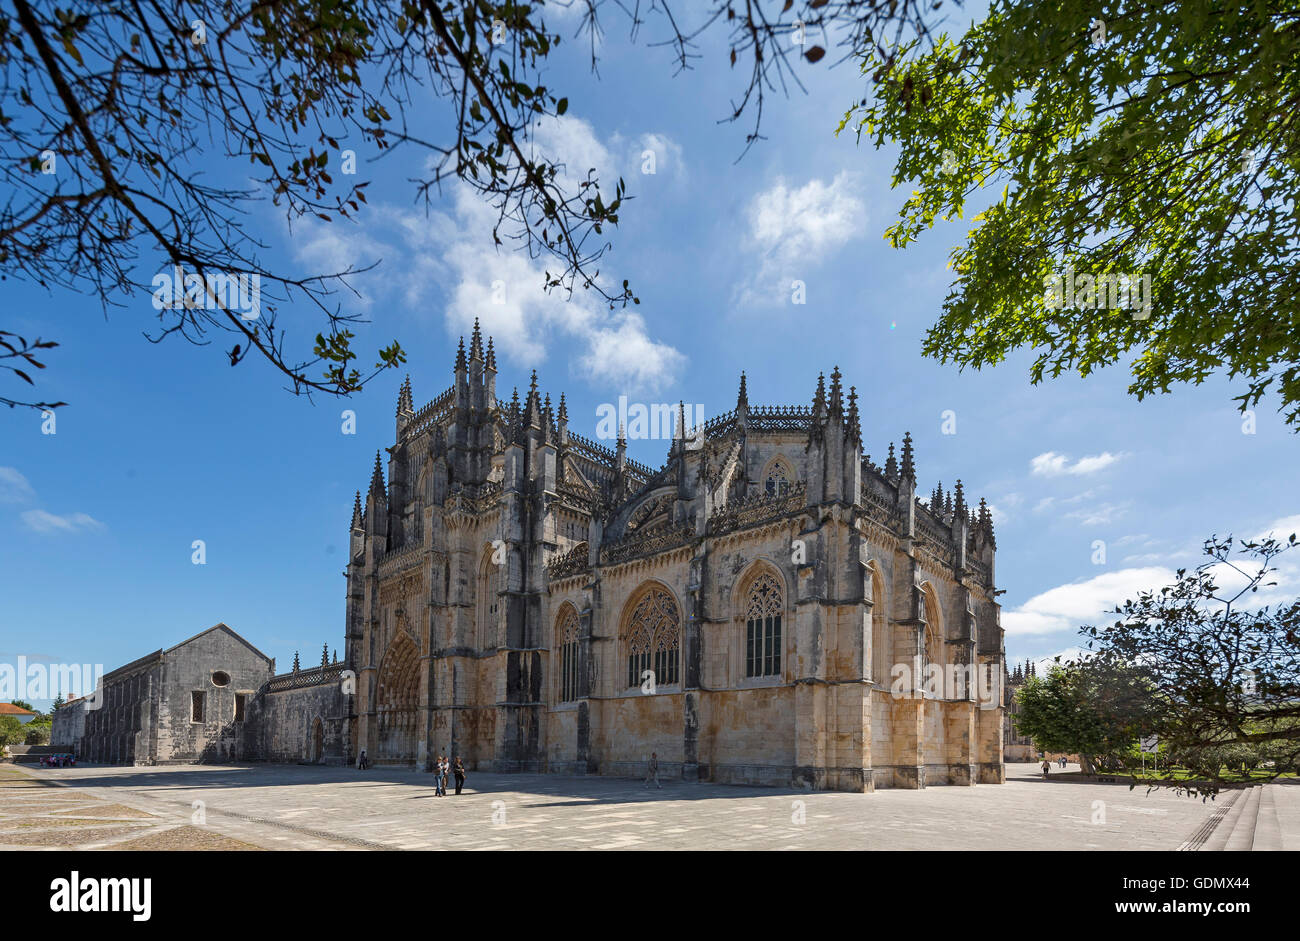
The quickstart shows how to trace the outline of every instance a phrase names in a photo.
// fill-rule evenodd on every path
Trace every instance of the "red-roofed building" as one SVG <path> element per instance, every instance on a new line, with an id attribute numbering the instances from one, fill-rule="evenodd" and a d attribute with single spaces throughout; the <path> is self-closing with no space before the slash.
<path id="1" fill-rule="evenodd" d="M 0 702 L 0 716 L 11 716 L 17 719 L 20 723 L 25 724 L 31 721 L 37 717 L 37 713 L 27 709 L 17 706 L 12 703 Z"/>

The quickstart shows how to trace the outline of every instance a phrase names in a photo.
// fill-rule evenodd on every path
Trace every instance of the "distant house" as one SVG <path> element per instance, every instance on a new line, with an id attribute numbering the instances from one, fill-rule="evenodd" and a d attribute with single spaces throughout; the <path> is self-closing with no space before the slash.
<path id="1" fill-rule="evenodd" d="M 37 713 L 27 709 L 17 706 L 12 703 L 0 703 L 0 717 L 9 716 L 16 718 L 22 724 L 26 724 L 37 718 Z"/>

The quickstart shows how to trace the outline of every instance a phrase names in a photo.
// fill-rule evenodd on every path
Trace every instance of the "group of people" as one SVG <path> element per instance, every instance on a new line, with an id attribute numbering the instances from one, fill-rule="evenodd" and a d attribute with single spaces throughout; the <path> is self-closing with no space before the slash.
<path id="1" fill-rule="evenodd" d="M 440 753 L 434 765 L 435 783 L 435 796 L 446 796 L 448 779 L 449 775 L 455 778 L 455 794 L 460 795 L 466 780 L 466 770 L 461 759 L 457 757 L 449 761 L 446 755 Z M 372 766 L 364 748 L 357 757 L 357 770 L 367 770 Z"/>
<path id="2" fill-rule="evenodd" d="M 42 767 L 75 767 L 76 761 L 76 756 L 72 754 L 55 754 L 41 757 L 40 763 Z"/>
<path id="3" fill-rule="evenodd" d="M 1044 758 L 1041 767 L 1042 774 L 1044 779 L 1048 777 L 1052 763 L 1051 760 Z M 1064 770 L 1067 766 L 1067 756 L 1062 756 L 1055 760 L 1059 763 L 1059 767 Z"/>
<path id="4" fill-rule="evenodd" d="M 455 794 L 460 795 L 466 779 L 466 772 L 461 759 L 458 757 L 450 762 L 444 754 L 440 754 L 434 767 L 436 789 L 435 796 L 446 796 L 449 771 L 455 780 Z"/>

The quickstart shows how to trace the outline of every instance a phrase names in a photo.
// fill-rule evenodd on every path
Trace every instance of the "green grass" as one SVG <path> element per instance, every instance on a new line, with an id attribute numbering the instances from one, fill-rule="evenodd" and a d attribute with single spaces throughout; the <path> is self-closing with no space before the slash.
<path id="1" fill-rule="evenodd" d="M 1162 768 L 1158 770 L 1148 768 L 1145 772 L 1129 770 L 1112 772 L 1098 772 L 1096 777 L 1114 778 L 1121 781 L 1132 780 L 1136 777 L 1145 780 L 1154 780 L 1173 783 L 1208 782 L 1209 779 L 1183 768 Z M 1287 772 L 1277 775 L 1265 770 L 1256 770 L 1243 773 L 1235 770 L 1222 770 L 1216 783 L 1233 784 L 1249 784 L 1265 782 L 1270 780 L 1296 778 L 1297 774 L 1293 772 Z M 1091 777 L 1077 771 L 1078 776 L 1085 778 Z"/>

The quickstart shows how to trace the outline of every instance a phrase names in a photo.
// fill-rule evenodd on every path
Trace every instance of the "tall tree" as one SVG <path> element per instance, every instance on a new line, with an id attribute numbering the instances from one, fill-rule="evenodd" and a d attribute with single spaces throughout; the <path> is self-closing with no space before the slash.
<path id="1" fill-rule="evenodd" d="M 284 374 L 292 392 L 348 394 L 405 357 L 397 342 L 379 348 L 363 371 L 350 328 L 359 318 L 340 298 L 356 268 L 321 272 L 286 270 L 263 262 L 269 236 L 248 224 L 254 202 L 269 198 L 290 220 L 348 218 L 362 212 L 368 183 L 349 176 L 349 159 L 364 167 L 400 147 L 423 151 L 429 169 L 415 190 L 426 201 L 451 179 L 469 187 L 497 212 L 494 242 L 550 259 L 546 289 L 594 291 L 612 306 L 638 302 L 627 280 L 601 277 L 598 266 L 625 203 L 624 181 L 600 180 L 586 168 L 568 168 L 568 176 L 530 145 L 537 120 L 566 114 L 569 98 L 542 78 L 561 35 L 547 25 L 545 1 L 439 0 L 71 0 L 60 6 L 0 0 L 0 172 L 11 194 L 0 205 L 0 275 L 92 292 L 111 305 L 138 299 L 174 270 L 182 282 L 155 296 L 158 322 L 150 339 L 178 336 L 200 344 L 225 334 L 232 366 L 254 352 Z M 721 24 L 732 65 L 748 60 L 726 119 L 754 116 L 746 143 L 758 141 L 767 94 L 799 84 L 794 62 L 820 62 L 832 41 L 851 57 L 873 50 L 886 59 L 903 35 L 923 35 L 939 4 L 928 0 L 714 1 L 686 13 L 670 0 L 611 5 L 636 38 L 650 24 L 653 44 L 665 46 L 678 69 L 691 68 L 702 34 Z M 0 332 L 0 369 L 29 384 L 55 341 Z M 254 184 L 233 186 L 207 178 L 199 155 L 253 168 Z M 581 8 L 577 35 L 590 41 L 593 81 L 603 0 L 570 0 Z M 300 318 L 292 336 L 277 315 L 290 302 L 313 309 L 315 341 L 303 343 Z M 232 303 L 230 277 L 258 278 L 260 304 Z M 2 404 L 52 407 L 63 403 L 0 396 Z M 420 118 L 432 98 L 440 106 L 434 119 Z"/>
<path id="2" fill-rule="evenodd" d="M 1252 609 L 1249 602 L 1258 592 L 1276 585 L 1277 559 L 1300 545 L 1294 533 L 1287 538 L 1235 541 L 1213 537 L 1203 545 L 1207 561 L 1193 569 L 1178 569 L 1175 582 L 1157 590 L 1145 591 L 1116 609 L 1119 619 L 1108 627 L 1083 627 L 1088 668 L 1103 671 L 1134 669 L 1153 690 L 1155 707 L 1150 724 L 1162 744 L 1188 765 L 1217 768 L 1226 745 L 1267 746 L 1277 772 L 1295 767 L 1300 760 L 1300 599 Z"/>
<path id="3" fill-rule="evenodd" d="M 1013 721 L 1019 734 L 1031 737 L 1039 750 L 1079 754 L 1083 772 L 1088 773 L 1118 765 L 1142 735 L 1149 732 L 1152 706 L 1151 691 L 1139 672 L 1126 665 L 1102 668 L 1101 664 L 1085 662 L 1053 665 L 1046 677 L 1030 677 L 1016 692 L 1018 711 Z"/>
<path id="4" fill-rule="evenodd" d="M 928 356 L 975 369 L 999 363 L 1016 349 L 1033 349 L 1032 383 L 1073 370 L 1082 375 L 1131 358 L 1131 393 L 1139 398 L 1222 373 L 1236 381 L 1242 411 L 1275 393 L 1286 422 L 1300 431 L 1300 309 L 1297 268 L 1300 228 L 1300 11 L 1279 0 L 1185 0 L 1179 3 L 1072 0 L 994 0 L 987 16 L 955 40 L 910 45 L 895 59 L 870 52 L 862 67 L 880 81 L 876 96 L 850 108 L 842 124 L 877 146 L 897 144 L 894 184 L 915 183 L 886 237 L 896 247 L 906 246 L 938 222 L 960 217 L 971 200 L 982 207 L 966 240 L 950 254 L 956 281 L 922 347 Z"/>

